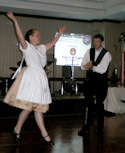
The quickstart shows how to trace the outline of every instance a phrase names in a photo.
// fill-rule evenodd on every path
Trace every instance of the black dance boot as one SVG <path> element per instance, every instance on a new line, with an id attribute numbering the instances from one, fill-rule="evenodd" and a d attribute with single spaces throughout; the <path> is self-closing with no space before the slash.
<path id="1" fill-rule="evenodd" d="M 48 141 L 45 139 L 50 136 L 48 136 L 48 135 L 44 137 L 42 136 L 41 138 L 42 142 L 43 140 L 45 144 L 52 146 L 54 145 L 54 142 L 52 140 Z"/>

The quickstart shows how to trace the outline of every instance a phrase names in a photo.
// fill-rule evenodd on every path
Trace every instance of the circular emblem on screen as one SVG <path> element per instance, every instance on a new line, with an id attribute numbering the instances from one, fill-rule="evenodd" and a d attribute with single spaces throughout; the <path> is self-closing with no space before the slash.
<path id="1" fill-rule="evenodd" d="M 72 55 L 75 55 L 76 53 L 76 49 L 74 48 L 73 47 L 70 51 L 71 56 Z"/>
<path id="2" fill-rule="evenodd" d="M 83 38 L 83 42 L 85 45 L 89 45 L 91 42 L 91 37 L 89 35 L 85 35 Z"/>

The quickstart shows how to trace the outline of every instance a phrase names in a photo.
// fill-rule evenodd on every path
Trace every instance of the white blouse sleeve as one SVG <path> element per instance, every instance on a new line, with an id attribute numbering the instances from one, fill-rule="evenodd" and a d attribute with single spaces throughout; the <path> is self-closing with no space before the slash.
<path id="1" fill-rule="evenodd" d="M 23 52 L 25 52 L 29 50 L 30 46 L 29 42 L 27 41 L 25 41 L 27 45 L 27 49 L 25 49 L 27 50 L 23 49 L 21 44 L 19 45 L 19 49 Z"/>

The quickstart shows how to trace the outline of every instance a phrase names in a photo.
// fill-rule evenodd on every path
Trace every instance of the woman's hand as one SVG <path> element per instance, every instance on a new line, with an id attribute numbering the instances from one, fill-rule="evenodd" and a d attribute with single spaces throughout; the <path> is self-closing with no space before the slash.
<path id="1" fill-rule="evenodd" d="M 64 25 L 63 27 L 59 27 L 59 33 L 62 34 L 65 30 L 66 29 Z"/>
<path id="2" fill-rule="evenodd" d="M 12 12 L 10 12 L 6 13 L 7 16 L 10 20 L 15 21 L 16 19 L 13 14 Z"/>

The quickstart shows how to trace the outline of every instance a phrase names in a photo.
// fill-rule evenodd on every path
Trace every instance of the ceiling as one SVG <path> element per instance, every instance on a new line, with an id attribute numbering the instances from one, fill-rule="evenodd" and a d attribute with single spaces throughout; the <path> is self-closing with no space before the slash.
<path id="1" fill-rule="evenodd" d="M 110 20 L 121 21 L 125 21 L 125 0 L 0 0 L 0 12 L 5 12 L 12 11 L 15 13 L 23 14 L 28 15 L 35 15 L 51 17 L 64 18 L 68 19 L 85 20 Z"/>

